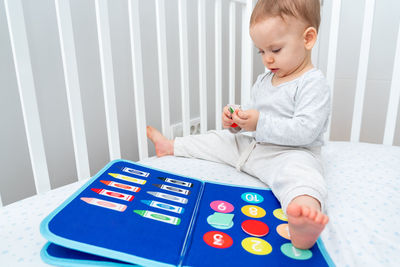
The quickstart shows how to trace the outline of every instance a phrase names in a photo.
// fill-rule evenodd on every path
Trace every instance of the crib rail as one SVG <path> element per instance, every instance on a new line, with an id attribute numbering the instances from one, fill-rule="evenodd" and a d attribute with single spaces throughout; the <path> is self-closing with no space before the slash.
<path id="1" fill-rule="evenodd" d="M 21 0 L 5 0 L 5 8 L 21 102 L 25 127 L 36 190 L 37 194 L 50 190 L 50 180 L 45 151 L 36 95 L 23 9 Z M 77 173 L 78 179 L 83 179 L 90 176 L 89 160 L 82 106 L 81 93 L 75 47 L 70 4 L 70 0 L 55 0 L 55 6 L 67 96 Z M 103 93 L 104 97 L 109 153 L 110 160 L 121 158 L 117 110 L 109 19 L 109 0 L 95 0 L 96 18 Z M 139 16 L 139 0 L 128 0 L 129 23 L 135 103 L 134 102 L 137 127 L 137 139 L 139 159 L 148 158 L 148 153 L 146 133 L 146 122 L 140 25 Z M 155 0 L 157 24 L 157 41 L 160 89 L 160 94 L 162 133 L 171 138 L 168 78 L 166 25 L 165 10 L 166 0 Z M 183 131 L 183 135 L 190 134 L 189 73 L 187 0 L 178 0 L 180 59 L 181 94 L 181 108 Z M 198 7 L 199 60 L 200 104 L 201 132 L 207 132 L 207 89 L 206 44 L 207 40 L 206 31 L 206 0 L 199 0 Z M 244 17 L 243 21 L 248 21 L 250 13 L 254 4 L 253 0 L 235 0 L 230 2 L 230 66 L 230 84 L 229 99 L 235 102 L 235 90 L 236 24 L 236 9 L 238 5 L 241 9 Z M 215 107 L 216 111 L 222 108 L 222 0 L 215 0 L 215 11 Z M 248 24 L 244 24 L 242 33 L 243 45 L 243 59 L 242 86 L 249 88 L 252 82 L 252 48 L 250 39 L 247 33 Z M 220 114 L 216 114 L 215 118 L 216 128 L 221 128 Z M 242 94 L 242 100 L 249 93 Z"/>
<path id="2" fill-rule="evenodd" d="M 248 23 L 255 0 L 176 0 L 178 18 L 179 58 L 179 79 L 180 95 L 179 104 L 183 135 L 190 135 L 191 117 L 190 96 L 193 92 L 190 69 L 190 55 L 195 53 L 197 58 L 199 91 L 198 99 L 201 134 L 210 129 L 221 129 L 220 111 L 227 100 L 231 103 L 245 103 L 249 98 L 249 89 L 254 81 L 255 73 L 254 68 L 260 70 L 260 62 L 253 61 L 253 45 L 248 34 Z M 21 0 L 4 0 L 4 8 L 22 111 L 30 160 L 36 193 L 42 193 L 51 189 L 51 178 L 45 148 L 45 141 L 42 129 L 32 64 L 24 10 Z M 80 73 L 77 62 L 77 50 L 74 38 L 73 13 L 70 0 L 54 0 L 54 6 L 66 93 L 77 179 L 85 179 L 91 175 L 91 168 L 86 125 L 84 118 Z M 109 159 L 121 158 L 121 137 L 116 94 L 116 75 L 113 63 L 112 40 L 110 29 L 110 7 L 113 1 L 103 0 L 93 0 L 94 2 L 101 74 L 101 85 L 103 90 Z M 144 61 L 142 37 L 147 28 L 141 24 L 139 11 L 143 2 L 136 0 L 127 0 L 127 14 L 129 21 L 130 61 L 132 68 L 133 90 L 137 140 L 137 158 L 131 160 L 148 158 L 149 154 L 146 133 L 146 108 L 153 104 L 145 100 Z M 168 57 L 167 6 L 172 2 L 164 0 L 154 0 L 154 4 L 158 75 L 161 130 L 165 136 L 172 138 L 171 117 L 171 101 L 178 97 L 171 95 L 171 68 L 169 62 L 175 60 Z M 365 0 L 362 31 L 352 119 L 350 141 L 359 142 L 363 122 L 365 94 L 371 50 L 370 52 L 374 21 L 375 0 Z M 326 54 L 320 48 L 316 58 L 316 64 L 326 60 L 326 75 L 334 96 L 337 90 L 337 65 L 339 36 L 344 2 L 340 0 L 331 0 L 324 3 L 326 13 L 322 15 L 322 24 L 327 26 L 327 35 L 320 37 L 328 41 Z M 400 26 L 398 28 L 388 105 L 381 108 L 387 110 L 382 144 L 391 145 L 395 144 L 396 126 L 398 116 L 400 93 Z M 191 47 L 188 11 L 190 3 L 196 8 L 198 48 L 195 52 Z M 1 197 L 7 192 L 7 188 L 0 186 L 0 205 L 13 202 Z M 330 123 L 326 139 L 332 139 L 332 131 L 333 123 Z M 214 87 L 212 104 L 210 104 L 210 84 Z M 224 67 L 227 69 L 227 82 L 223 82 Z M 208 23 L 211 18 L 214 23 L 211 32 Z M 224 51 L 228 49 L 227 60 L 224 60 Z M 210 71 L 209 65 L 214 65 L 214 72 Z M 211 46 L 214 57 L 210 60 Z M 236 88 L 241 87 L 239 96 Z M 210 127 L 210 120 L 216 124 Z M 215 112 L 209 111 L 212 105 Z M 238 29 L 238 20 L 242 26 Z"/>
<path id="3" fill-rule="evenodd" d="M 59 35 L 63 66 L 65 78 L 65 82 L 68 100 L 68 109 L 71 120 L 71 129 L 74 142 L 73 142 L 76 161 L 78 178 L 89 177 L 90 175 L 88 151 L 87 152 L 86 135 L 83 114 L 77 63 L 71 17 L 71 11 L 69 1 L 62 1 L 56 0 L 55 4 L 58 26 Z"/>
<path id="4" fill-rule="evenodd" d="M 38 193 L 44 192 L 50 190 L 50 183 L 47 164 L 43 142 L 43 137 L 41 128 L 34 83 L 27 39 L 22 6 L 21 1 L 6 1 L 5 4 L 10 33 L 11 45 L 13 54 L 17 80 L 21 101 L 24 120 L 30 155 L 36 188 Z"/>
<path id="5" fill-rule="evenodd" d="M 394 141 L 396 123 L 398 115 L 400 94 L 400 26 L 399 24 L 397 35 L 396 50 L 394 60 L 394 65 L 392 75 L 391 87 L 390 91 L 389 102 L 386 120 L 385 128 L 384 133 L 383 144 L 388 145 L 392 145 Z"/>
<path id="6" fill-rule="evenodd" d="M 376 0 L 365 0 L 363 16 L 361 41 L 356 79 L 356 84 L 354 102 L 351 125 L 350 141 L 355 142 L 360 142 L 360 138 L 363 119 L 363 115 L 365 115 L 364 105 L 368 76 L 368 69 L 370 61 L 370 52 L 376 7 Z M 398 21 L 397 22 L 398 28 L 393 70 L 392 74 L 390 91 L 388 99 L 389 104 L 386 110 L 386 114 L 383 140 L 382 143 L 386 145 L 394 145 L 395 141 L 396 124 L 398 119 L 400 93 L 399 74 L 400 28 Z M 335 83 L 336 75 L 335 77 L 337 56 L 340 20 L 341 12 L 342 0 L 334 0 L 331 6 L 331 16 L 329 34 L 329 41 L 327 57 L 327 67 L 326 74 L 333 96 L 334 94 Z M 332 121 L 327 131 L 326 138 L 330 140 Z"/>

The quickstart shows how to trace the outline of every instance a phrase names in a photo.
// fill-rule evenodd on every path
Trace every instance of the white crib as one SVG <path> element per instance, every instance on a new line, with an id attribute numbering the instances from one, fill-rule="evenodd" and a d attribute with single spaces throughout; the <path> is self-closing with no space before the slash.
<path id="1" fill-rule="evenodd" d="M 4 0 L 0 9 L 2 72 L 1 78 L 3 106 L 1 112 L 3 125 L 1 163 L 3 174 L 0 180 L 0 212 L 0 266 L 41 265 L 39 251 L 45 241 L 39 234 L 38 225 L 45 216 L 76 190 L 110 160 L 123 158 L 170 171 L 204 179 L 245 185 L 264 186 L 261 182 L 229 167 L 198 160 L 169 157 L 157 159 L 146 137 L 146 124 L 159 127 L 167 137 L 203 133 L 211 129 L 221 129 L 220 112 L 226 103 L 246 103 L 253 80 L 263 69 L 255 54 L 248 32 L 248 22 L 255 0 L 161 0 L 147 1 L 131 0 L 109 1 L 105 0 L 79 1 L 66 0 L 38 1 L 43 10 L 30 1 Z M 323 151 L 330 194 L 327 206 L 331 221 L 321 237 L 334 262 L 339 266 L 398 266 L 400 206 L 400 127 L 398 116 L 400 93 L 400 18 L 391 18 L 393 31 L 388 30 L 390 36 L 391 64 L 384 97 L 374 97 L 367 87 L 371 82 L 369 64 L 374 55 L 373 42 L 379 31 L 374 28 L 374 18 L 382 18 L 382 3 L 374 0 L 356 1 L 360 9 L 361 34 L 357 49 L 359 53 L 354 85 L 354 101 L 343 95 L 343 88 L 349 87 L 348 78 L 339 77 L 340 58 L 352 59 L 341 49 L 341 29 L 353 26 L 341 24 L 341 19 L 352 6 L 339 0 L 325 0 L 322 6 L 322 21 L 319 40 L 313 55 L 313 62 L 325 72 L 333 92 L 333 111 L 331 123 L 326 137 L 328 141 Z M 380 103 L 378 108 L 372 105 L 366 96 Z M 389 5 L 400 6 L 395 1 Z"/>

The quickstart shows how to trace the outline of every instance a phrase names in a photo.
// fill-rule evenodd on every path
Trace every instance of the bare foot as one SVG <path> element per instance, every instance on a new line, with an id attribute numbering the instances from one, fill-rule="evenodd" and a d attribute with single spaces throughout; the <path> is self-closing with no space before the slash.
<path id="1" fill-rule="evenodd" d="M 157 157 L 160 157 L 168 155 L 173 155 L 174 149 L 174 141 L 168 139 L 164 136 L 156 129 L 150 126 L 146 127 L 147 136 L 153 143 L 155 145 L 155 149 Z"/>
<path id="2" fill-rule="evenodd" d="M 328 216 L 322 213 L 319 207 L 319 202 L 315 199 L 311 198 L 317 202 L 318 206 L 312 204 L 308 206 L 301 198 L 299 202 L 297 198 L 305 197 L 312 198 L 308 196 L 301 196 L 296 198 L 290 203 L 287 208 L 287 213 L 289 228 L 290 235 L 293 246 L 300 249 L 309 249 L 314 245 L 320 234 L 329 220 Z"/>

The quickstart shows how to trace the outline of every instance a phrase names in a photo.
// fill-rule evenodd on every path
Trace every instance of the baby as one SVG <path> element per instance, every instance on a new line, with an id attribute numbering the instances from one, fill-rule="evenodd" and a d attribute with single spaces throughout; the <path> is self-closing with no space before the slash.
<path id="1" fill-rule="evenodd" d="M 147 136 L 154 143 L 157 156 L 171 155 L 198 158 L 227 164 L 258 178 L 270 187 L 288 217 L 289 231 L 292 243 L 296 248 L 307 249 L 313 246 L 329 220 L 324 211 L 324 204 L 327 194 L 320 151 L 323 144 L 323 135 L 326 130 L 330 111 L 330 91 L 322 72 L 313 67 L 311 60 L 311 51 L 316 41 L 320 20 L 320 0 L 259 0 L 254 9 L 250 21 L 250 35 L 261 56 L 264 66 L 270 70 L 258 76 L 257 80 L 251 90 L 251 102 L 232 114 L 228 106 L 224 107 L 222 114 L 223 127 L 228 128 L 235 123 L 240 131 L 234 134 L 227 130 L 210 131 L 205 134 L 188 136 L 169 140 L 153 127 L 147 127 Z"/>

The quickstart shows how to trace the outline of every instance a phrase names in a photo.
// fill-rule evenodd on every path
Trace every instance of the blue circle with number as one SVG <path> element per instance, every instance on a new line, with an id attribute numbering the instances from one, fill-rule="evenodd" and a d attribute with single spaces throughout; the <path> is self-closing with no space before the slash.
<path id="1" fill-rule="evenodd" d="M 242 200 L 243 200 L 249 203 L 255 204 L 263 202 L 264 198 L 259 194 L 252 192 L 246 192 L 241 195 Z"/>

